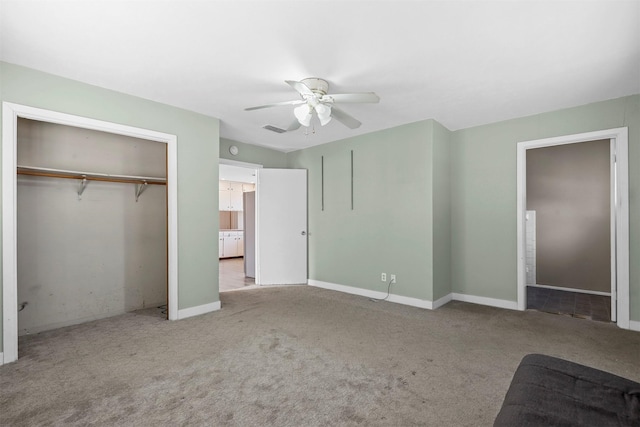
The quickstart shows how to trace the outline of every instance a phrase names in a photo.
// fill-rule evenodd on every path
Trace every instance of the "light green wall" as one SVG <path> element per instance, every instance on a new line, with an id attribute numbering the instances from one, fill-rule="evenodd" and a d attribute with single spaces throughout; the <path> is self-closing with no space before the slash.
<path id="1" fill-rule="evenodd" d="M 220 158 L 249 163 L 260 164 L 267 168 L 286 168 L 287 161 L 287 157 L 286 153 L 264 147 L 244 143 L 224 138 L 220 138 L 220 145 L 219 154 Z M 238 155 L 234 156 L 229 153 L 229 147 L 233 145 L 237 146 L 239 150 Z"/>
<path id="2" fill-rule="evenodd" d="M 392 291 L 396 294 L 434 301 L 452 292 L 516 302 L 517 297 L 516 254 L 516 143 L 522 141 L 621 127 L 629 127 L 631 321 L 640 319 L 640 94 L 628 97 L 451 132 L 435 121 L 429 120 L 339 141 L 287 154 L 288 166 L 309 169 L 309 278 L 317 280 L 372 290 L 387 291 L 379 279 L 381 271 L 398 274 L 398 284 Z M 353 148 L 355 157 L 355 211 L 350 211 L 349 154 Z M 325 212 L 320 211 L 320 156 L 325 157 Z"/>
<path id="3" fill-rule="evenodd" d="M 433 157 L 429 159 L 432 163 L 433 183 L 433 301 L 451 294 L 451 160 L 450 146 L 451 132 L 439 123 L 433 120 Z"/>
<path id="4" fill-rule="evenodd" d="M 629 127 L 630 233 L 630 284 L 631 320 L 640 320 L 640 95 L 621 98 L 452 132 L 451 152 L 452 164 L 451 178 L 452 282 L 453 292 L 506 300 L 516 301 L 516 142 L 622 127 Z"/>
<path id="5" fill-rule="evenodd" d="M 217 187 L 218 176 L 219 120 L 192 112 L 128 95 L 10 64 L 0 62 L 0 100 L 163 132 L 177 135 L 178 163 L 178 216 L 179 308 L 182 309 L 219 301 L 218 288 L 217 238 L 218 228 L 218 198 L 216 192 L 202 191 L 209 185 Z"/>
<path id="6" fill-rule="evenodd" d="M 516 143 L 520 141 L 627 126 L 629 131 L 631 294 L 631 320 L 640 320 L 640 95 L 633 96 L 451 132 L 432 119 L 285 154 L 265 148 L 219 138 L 219 121 L 214 118 L 6 63 L 0 63 L 0 100 L 6 101 L 174 134 L 178 135 L 179 305 L 181 309 L 218 301 L 218 263 L 210 261 L 217 259 L 218 196 L 201 191 L 203 183 L 218 181 L 218 157 L 276 167 L 307 168 L 309 173 L 309 279 L 386 292 L 386 285 L 380 281 L 380 272 L 397 274 L 398 282 L 392 293 L 432 301 L 453 292 L 516 301 Z M 320 156 L 324 158 L 325 211 L 320 206 Z M 350 151 L 354 152 L 354 210 L 351 210 Z M 234 143 L 240 148 L 239 156 L 230 156 L 227 148 Z"/>
<path id="7" fill-rule="evenodd" d="M 435 291 L 449 293 L 448 273 L 449 251 L 447 242 L 434 248 L 435 234 L 439 243 L 446 239 L 448 231 L 434 230 L 434 216 L 448 216 L 448 206 L 434 212 L 434 192 L 439 200 L 447 201 L 448 181 L 448 147 L 444 139 L 448 131 L 431 119 L 415 123 L 318 146 L 288 154 L 288 166 L 294 168 L 306 168 L 309 172 L 309 279 L 383 292 L 387 292 L 387 284 L 380 281 L 380 272 L 397 275 L 397 284 L 393 286 L 391 293 L 431 301 Z M 354 209 L 351 210 L 350 154 L 352 149 L 354 154 Z M 321 208 L 321 159 L 324 155 L 324 212 Z M 434 275 L 434 259 L 444 260 L 445 266 Z M 434 127 L 442 141 L 434 145 Z M 434 158 L 442 159 L 443 163 L 433 167 Z M 441 282 L 434 286 L 434 279 Z"/>

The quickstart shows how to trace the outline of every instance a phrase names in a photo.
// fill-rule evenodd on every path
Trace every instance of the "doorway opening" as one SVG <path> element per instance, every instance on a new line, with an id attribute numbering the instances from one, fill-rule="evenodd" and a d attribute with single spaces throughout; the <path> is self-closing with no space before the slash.
<path id="1" fill-rule="evenodd" d="M 628 154 L 627 127 L 517 143 L 517 169 L 518 305 L 519 310 L 531 308 L 588 318 L 616 322 L 620 328 L 629 329 L 629 235 L 628 196 Z M 600 152 L 597 162 L 599 166 L 590 165 L 583 177 L 575 171 L 580 165 L 576 149 L 583 153 L 589 151 Z M 583 186 L 585 179 L 595 179 L 596 184 L 588 188 Z M 600 169 L 600 178 L 593 178 L 594 167 Z M 529 175 L 528 170 L 538 170 L 538 175 Z M 540 257 L 542 248 L 546 252 Z"/>
<path id="2" fill-rule="evenodd" d="M 289 169 L 263 168 L 259 165 L 220 159 L 221 170 L 227 165 L 240 167 L 255 173 L 255 191 L 243 192 L 243 229 L 240 235 L 244 237 L 243 243 L 244 275 L 255 279 L 255 286 L 274 286 L 308 284 L 307 257 L 307 171 L 303 169 Z M 221 273 L 219 290 L 225 289 L 224 278 Z M 219 252 L 225 256 L 224 242 L 220 241 Z M 225 230 L 221 228 L 220 233 L 232 233 L 239 230 Z M 224 206 L 227 195 L 221 194 L 222 200 L 220 206 Z M 243 281 L 242 275 L 236 275 L 236 280 Z M 240 287 L 246 289 L 245 283 L 240 282 Z M 224 272 L 225 264 L 220 271 Z"/>
<path id="3" fill-rule="evenodd" d="M 526 242 L 527 308 L 557 314 L 608 322 L 612 320 L 611 303 L 611 240 L 610 236 L 611 212 L 610 158 L 611 144 L 609 139 L 571 144 L 566 144 L 527 150 Z"/>
<path id="4" fill-rule="evenodd" d="M 219 172 L 219 291 L 222 292 L 251 289 L 255 288 L 255 266 L 256 214 L 255 195 L 257 191 L 257 171 L 262 165 L 220 159 Z"/>
<path id="5" fill-rule="evenodd" d="M 173 320 L 179 319 L 178 304 L 177 241 L 178 234 L 177 217 L 177 136 L 160 132 L 31 107 L 11 103 L 3 102 L 2 171 L 2 244 L 3 342 L 2 363 L 9 363 L 18 359 L 18 297 L 17 274 L 18 269 L 17 238 L 17 133 L 19 119 L 28 119 L 40 122 L 50 123 L 126 136 L 166 144 L 166 216 L 167 238 L 167 303 L 168 319 Z"/>

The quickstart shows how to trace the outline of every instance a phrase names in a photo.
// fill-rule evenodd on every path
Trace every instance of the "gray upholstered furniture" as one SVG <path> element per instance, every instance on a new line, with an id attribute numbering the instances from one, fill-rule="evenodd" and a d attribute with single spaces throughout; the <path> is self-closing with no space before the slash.
<path id="1" fill-rule="evenodd" d="M 633 426 L 640 427 L 640 383 L 635 382 L 606 372 L 557 358 L 538 354 L 531 354 L 524 357 L 515 373 L 500 411 L 493 426 L 596 426 L 600 427 L 613 426 Z"/>

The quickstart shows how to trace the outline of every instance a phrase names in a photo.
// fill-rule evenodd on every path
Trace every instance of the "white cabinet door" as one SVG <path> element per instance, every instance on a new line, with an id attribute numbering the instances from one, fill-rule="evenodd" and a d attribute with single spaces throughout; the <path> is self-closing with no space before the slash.
<path id="1" fill-rule="evenodd" d="M 237 255 L 237 236 L 233 235 L 225 235 L 224 240 L 224 256 L 225 258 L 238 256 Z"/>
<path id="2" fill-rule="evenodd" d="M 243 209 L 242 205 L 243 199 L 242 185 L 239 183 L 231 183 L 234 184 L 240 184 L 236 186 L 232 186 L 229 192 L 230 197 L 229 206 L 230 206 L 229 210 L 234 211 L 242 211 Z"/>
<path id="3" fill-rule="evenodd" d="M 236 237 L 237 241 L 237 256 L 244 256 L 244 238 L 243 233 L 238 233 L 238 236 Z"/>
<path id="4" fill-rule="evenodd" d="M 229 211 L 231 210 L 231 206 L 230 199 L 231 201 L 230 191 L 228 190 L 220 190 L 219 193 L 219 210 L 222 211 Z"/>
<path id="5" fill-rule="evenodd" d="M 228 258 L 232 257 L 243 256 L 244 252 L 244 239 L 243 232 L 229 231 L 219 232 L 219 258 Z"/>
<path id="6" fill-rule="evenodd" d="M 243 183 L 237 182 L 229 182 L 229 190 L 234 191 L 242 192 L 243 188 Z"/>
<path id="7" fill-rule="evenodd" d="M 219 180 L 219 211 L 227 211 L 231 210 L 230 197 L 231 199 L 230 192 L 230 181 L 225 181 Z"/>
<path id="8" fill-rule="evenodd" d="M 219 181 L 219 210 L 224 211 L 243 211 L 242 202 L 243 184 L 238 182 L 224 181 Z"/>
<path id="9" fill-rule="evenodd" d="M 243 209 L 242 202 L 243 184 L 238 182 L 223 181 L 219 181 L 219 210 L 224 211 L 242 211 Z"/>

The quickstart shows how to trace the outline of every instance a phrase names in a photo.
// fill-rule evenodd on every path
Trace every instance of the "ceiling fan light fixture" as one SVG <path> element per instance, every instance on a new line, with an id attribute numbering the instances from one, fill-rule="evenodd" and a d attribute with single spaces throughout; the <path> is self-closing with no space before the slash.
<path id="1" fill-rule="evenodd" d="M 294 114 L 300 124 L 306 127 L 308 127 L 310 124 L 312 116 L 310 107 L 306 103 L 294 109 Z"/>
<path id="2" fill-rule="evenodd" d="M 314 109 L 320 123 L 323 127 L 333 119 L 350 129 L 357 129 L 362 123 L 333 104 L 346 103 L 350 104 L 359 103 L 378 103 L 381 99 L 373 92 L 362 92 L 329 94 L 329 85 L 327 81 L 319 78 L 307 78 L 300 81 L 284 80 L 288 85 L 298 92 L 300 98 L 296 100 L 279 102 L 247 108 L 244 110 L 249 111 L 273 107 L 295 105 L 294 112 L 295 119 L 286 130 L 286 132 L 296 131 L 301 126 L 309 127 L 313 119 Z"/>
<path id="3" fill-rule="evenodd" d="M 324 104 L 318 104 L 315 108 L 317 114 L 321 124 L 323 126 L 327 124 L 331 121 L 331 107 Z"/>

